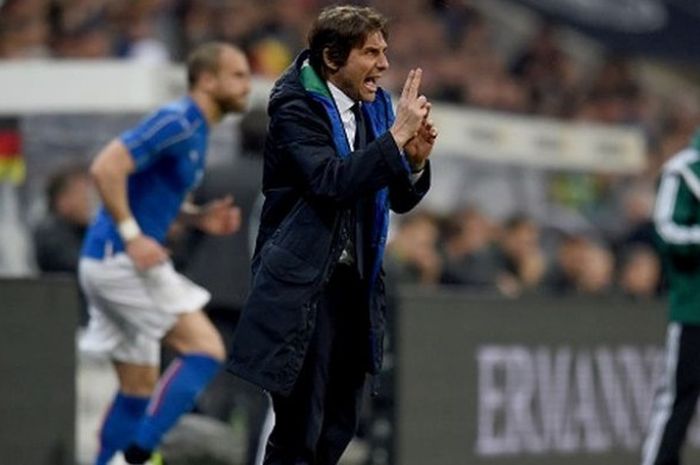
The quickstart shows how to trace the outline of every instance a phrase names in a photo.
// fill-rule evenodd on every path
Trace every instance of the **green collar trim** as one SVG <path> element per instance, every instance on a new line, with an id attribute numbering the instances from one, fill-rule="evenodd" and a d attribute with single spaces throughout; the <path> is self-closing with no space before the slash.
<path id="1" fill-rule="evenodd" d="M 309 61 L 305 59 L 300 70 L 300 80 L 302 85 L 306 91 L 316 93 L 328 98 L 332 99 L 330 91 L 325 83 L 309 63 Z"/>
<path id="2" fill-rule="evenodd" d="M 700 129 L 698 129 L 694 134 L 691 141 L 691 146 L 697 150 L 700 151 Z"/>

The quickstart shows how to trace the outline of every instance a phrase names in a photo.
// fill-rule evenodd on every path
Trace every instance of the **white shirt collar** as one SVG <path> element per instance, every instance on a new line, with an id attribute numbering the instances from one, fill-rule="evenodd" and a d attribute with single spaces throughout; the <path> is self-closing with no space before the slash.
<path id="1" fill-rule="evenodd" d="M 356 103 L 341 90 L 335 85 L 331 81 L 327 81 L 328 86 L 332 96 L 341 115 L 348 111 L 351 111 L 352 106 Z"/>
<path id="2" fill-rule="evenodd" d="M 356 131 L 356 125 L 355 116 L 352 109 L 356 102 L 354 101 L 330 81 L 326 81 L 329 89 L 340 114 L 341 121 L 343 125 L 349 146 L 354 148 L 354 144 Z"/>

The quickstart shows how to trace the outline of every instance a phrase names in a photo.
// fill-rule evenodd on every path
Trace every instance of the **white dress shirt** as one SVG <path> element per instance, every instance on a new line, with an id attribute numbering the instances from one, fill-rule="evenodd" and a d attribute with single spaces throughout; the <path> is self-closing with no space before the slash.
<path id="1" fill-rule="evenodd" d="M 327 81 L 328 86 L 339 112 L 350 147 L 355 149 L 354 145 L 356 132 L 356 123 L 355 116 L 352 109 L 356 102 L 355 102 L 336 86 L 332 82 Z"/>
<path id="2" fill-rule="evenodd" d="M 341 121 L 343 125 L 348 142 L 351 148 L 355 149 L 354 145 L 356 132 L 356 121 L 352 108 L 356 103 L 334 84 L 330 81 L 326 81 L 331 94 L 340 114 Z M 412 182 L 414 183 L 423 175 L 423 169 L 417 173 L 412 173 L 410 177 Z"/>

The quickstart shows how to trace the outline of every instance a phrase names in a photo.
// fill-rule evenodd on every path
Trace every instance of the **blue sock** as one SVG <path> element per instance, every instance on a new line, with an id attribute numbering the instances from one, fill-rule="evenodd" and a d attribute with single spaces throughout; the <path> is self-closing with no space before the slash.
<path id="1" fill-rule="evenodd" d="M 191 410 L 198 395 L 218 372 L 222 362 L 210 356 L 199 354 L 187 354 L 173 361 L 161 378 L 148 406 L 147 411 L 140 424 L 134 442 L 140 447 L 147 450 L 154 450 L 160 442 L 165 433 L 177 422 L 181 415 Z"/>
<path id="2" fill-rule="evenodd" d="M 139 423 L 143 416 L 149 401 L 149 397 L 132 396 L 117 392 L 112 404 L 104 420 L 100 435 L 100 449 L 95 464 L 98 465 L 106 465 L 117 451 L 124 449 L 130 442 L 136 433 Z"/>

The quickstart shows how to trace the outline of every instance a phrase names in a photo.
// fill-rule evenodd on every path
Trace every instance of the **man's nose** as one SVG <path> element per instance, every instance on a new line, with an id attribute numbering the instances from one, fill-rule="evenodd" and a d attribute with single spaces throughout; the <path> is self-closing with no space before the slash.
<path id="1" fill-rule="evenodd" d="M 388 59 L 386 55 L 382 53 L 379 58 L 378 62 L 377 63 L 377 68 L 383 71 L 388 69 L 389 67 L 389 63 Z"/>

